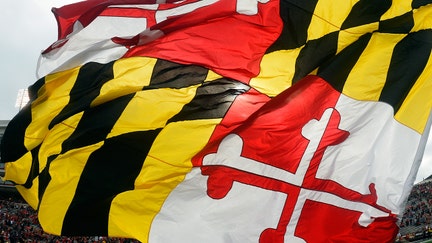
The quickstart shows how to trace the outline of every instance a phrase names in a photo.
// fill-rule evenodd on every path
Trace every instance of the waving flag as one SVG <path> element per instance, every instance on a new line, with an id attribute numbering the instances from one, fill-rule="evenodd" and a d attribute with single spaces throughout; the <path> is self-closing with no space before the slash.
<path id="1" fill-rule="evenodd" d="M 9 124 L 2 141 L 1 152 L 6 171 L 5 179 L 16 183 L 18 190 L 32 207 L 37 209 L 40 223 L 46 232 L 61 235 L 105 235 L 138 239 L 143 242 L 226 242 L 393 242 L 398 231 L 398 223 L 418 169 L 431 124 L 432 94 L 432 2 L 418 1 L 251 0 L 155 1 L 133 0 L 91 0 L 53 9 L 59 25 L 59 39 L 42 53 L 38 71 L 41 78 L 29 88 L 31 102 Z"/>

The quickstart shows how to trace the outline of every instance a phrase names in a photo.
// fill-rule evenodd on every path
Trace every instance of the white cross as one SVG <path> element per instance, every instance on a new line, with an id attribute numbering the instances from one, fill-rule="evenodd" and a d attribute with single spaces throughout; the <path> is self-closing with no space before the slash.
<path id="1" fill-rule="evenodd" d="M 318 147 L 331 116 L 333 109 L 329 108 L 324 113 L 320 121 L 313 119 L 304 126 L 302 130 L 302 135 L 310 141 L 302 157 L 296 173 L 292 173 L 268 164 L 263 163 L 247 158 L 241 156 L 243 144 L 241 137 L 236 134 L 230 134 L 225 137 L 220 144 L 217 153 L 206 155 L 203 159 L 203 165 L 222 165 L 255 174 L 283 181 L 296 186 L 301 186 L 310 163 Z"/>
<path id="2" fill-rule="evenodd" d="M 302 128 L 302 134 L 309 142 L 299 164 L 297 171 L 293 173 L 268 164 L 253 160 L 242 156 L 243 140 L 238 134 L 228 134 L 221 142 L 216 153 L 206 155 L 203 159 L 203 166 L 219 165 L 228 167 L 254 174 L 281 181 L 300 187 L 302 185 L 305 175 L 309 168 L 310 164 L 323 136 L 329 122 L 332 114 L 335 110 L 332 108 L 327 108 L 324 112 L 320 120 L 312 119 Z M 377 217 L 384 217 L 389 216 L 389 214 L 366 203 L 350 201 L 330 193 L 301 188 L 293 213 L 287 226 L 286 234 L 284 238 L 286 242 L 304 242 L 304 240 L 294 236 L 295 229 L 297 225 L 302 210 L 306 200 L 310 200 L 324 203 L 362 213 L 358 221 L 359 224 L 366 227 Z"/>

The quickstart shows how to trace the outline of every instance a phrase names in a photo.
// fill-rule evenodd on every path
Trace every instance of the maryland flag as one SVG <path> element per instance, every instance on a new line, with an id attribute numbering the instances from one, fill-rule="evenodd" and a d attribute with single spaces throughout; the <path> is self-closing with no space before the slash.
<path id="1" fill-rule="evenodd" d="M 46 232 L 67 236 L 104 235 L 137 239 L 143 242 L 294 242 L 394 242 L 403 209 L 417 172 L 431 124 L 432 94 L 432 0 L 185 0 L 181 1 L 125 0 L 89 0 L 53 10 L 59 25 L 59 39 L 41 54 L 38 72 L 41 78 L 29 88 L 31 101 L 9 124 L 3 138 L 1 152 L 6 171 L 4 179 L 12 181 L 29 204 L 38 211 L 39 221 Z"/>

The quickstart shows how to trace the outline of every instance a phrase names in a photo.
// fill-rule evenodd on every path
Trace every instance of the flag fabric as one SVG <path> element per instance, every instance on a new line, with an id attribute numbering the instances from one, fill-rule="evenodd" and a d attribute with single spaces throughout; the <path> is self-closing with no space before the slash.
<path id="1" fill-rule="evenodd" d="M 1 144 L 1 152 L 6 171 L 4 179 L 13 181 L 27 202 L 38 211 L 38 218 L 44 230 L 56 235 L 103 235 L 132 238 L 148 242 L 394 242 L 405 203 L 415 179 L 431 124 L 432 94 L 432 1 L 415 1 L 270 0 L 250 1 L 206 0 L 200 1 L 92 0 L 53 9 L 59 25 L 59 39 L 42 53 L 38 70 L 41 78 L 29 88 L 30 102 L 8 125 Z"/>

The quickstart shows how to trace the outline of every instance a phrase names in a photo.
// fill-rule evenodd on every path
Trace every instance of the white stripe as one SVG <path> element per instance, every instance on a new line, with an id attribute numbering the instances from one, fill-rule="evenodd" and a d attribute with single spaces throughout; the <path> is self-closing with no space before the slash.
<path id="1" fill-rule="evenodd" d="M 40 78 L 50 73 L 67 70 L 84 64 L 88 62 L 92 62 L 107 63 L 113 60 L 117 60 L 126 53 L 127 48 L 121 45 L 116 44 L 110 40 L 113 37 L 132 37 L 139 34 L 146 29 L 147 24 L 147 20 L 143 18 L 108 17 L 100 16 L 83 29 L 74 32 L 68 37 L 69 39 L 65 45 L 44 55 L 39 59 L 37 75 Z M 80 29 L 76 25 L 76 30 Z"/>

